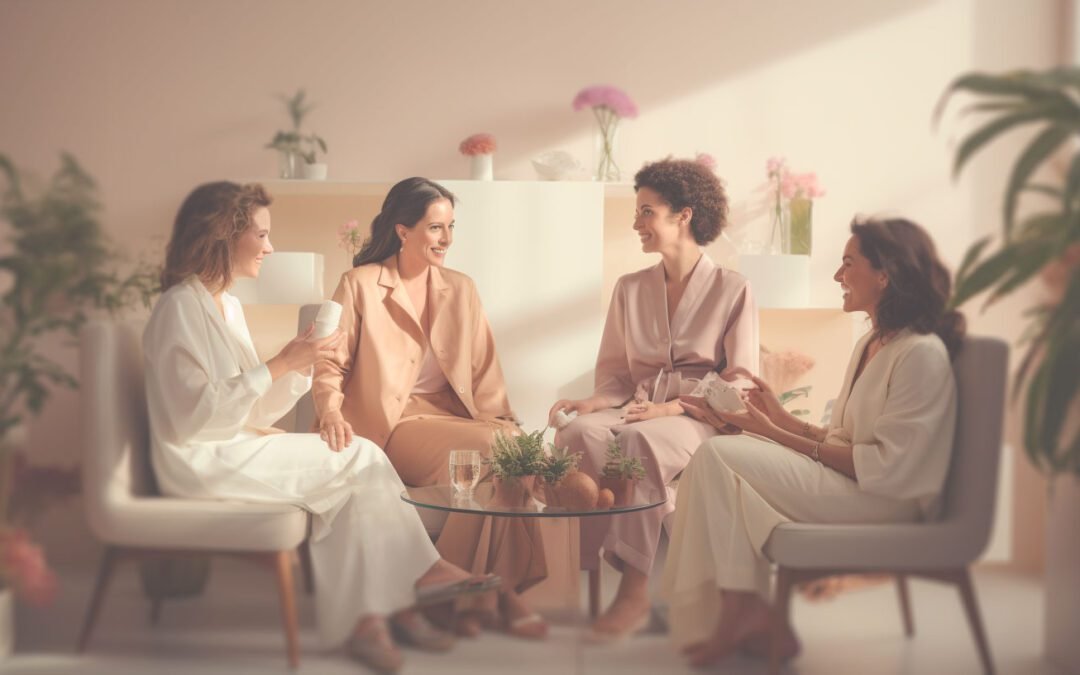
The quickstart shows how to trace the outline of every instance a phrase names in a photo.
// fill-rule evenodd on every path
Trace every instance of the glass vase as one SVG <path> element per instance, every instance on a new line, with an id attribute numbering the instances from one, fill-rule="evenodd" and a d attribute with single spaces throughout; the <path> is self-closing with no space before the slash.
<path id="1" fill-rule="evenodd" d="M 788 218 L 787 237 L 788 245 L 784 253 L 800 255 L 810 255 L 812 251 L 812 200 L 804 198 L 792 198 L 788 205 Z"/>
<path id="2" fill-rule="evenodd" d="M 296 179 L 301 177 L 302 166 L 302 159 L 298 153 L 290 151 L 279 151 L 279 177 L 283 179 Z"/>
<path id="3" fill-rule="evenodd" d="M 607 118 L 599 117 L 594 140 L 594 150 L 595 180 L 602 182 L 617 182 L 621 180 L 621 172 L 616 162 L 616 155 L 618 140 L 618 117 L 612 115 Z"/>

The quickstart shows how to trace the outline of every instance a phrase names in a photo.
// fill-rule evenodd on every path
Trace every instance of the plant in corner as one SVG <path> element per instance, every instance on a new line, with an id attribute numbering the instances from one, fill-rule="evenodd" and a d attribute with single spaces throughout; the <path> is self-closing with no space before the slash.
<path id="1" fill-rule="evenodd" d="M 111 246 L 98 220 L 100 207 L 94 182 L 71 155 L 62 154 L 60 168 L 44 186 L 25 176 L 7 156 L 0 154 L 0 220 L 8 224 L 6 253 L 0 256 L 0 369 L 0 576 L 35 599 L 48 599 L 52 583 L 40 551 L 29 540 L 25 531 L 10 527 L 15 520 L 26 521 L 28 513 L 42 509 L 44 499 L 70 494 L 78 488 L 71 471 L 30 467 L 17 452 L 25 443 L 23 430 L 27 417 L 39 414 L 55 387 L 77 388 L 77 380 L 49 354 L 44 342 L 53 335 L 75 338 L 90 314 L 99 310 L 115 312 L 140 302 L 147 308 L 158 289 L 158 269 L 139 263 L 126 275 L 116 270 L 124 258 Z"/>
<path id="2" fill-rule="evenodd" d="M 1080 568 L 1080 548 L 1074 535 L 1080 499 L 1080 251 L 1080 67 L 1061 67 L 1041 72 L 1019 71 L 998 75 L 975 73 L 959 76 L 946 91 L 935 115 L 939 119 L 946 104 L 957 94 L 974 96 L 961 114 L 977 114 L 981 124 L 961 141 L 954 158 L 954 174 L 959 174 L 974 154 L 1005 133 L 1024 126 L 1035 131 L 1011 168 L 1003 200 L 1003 232 L 996 241 L 986 237 L 970 247 L 961 264 L 951 305 L 957 307 L 986 291 L 985 307 L 1020 289 L 1038 275 L 1050 291 L 1025 312 L 1024 353 L 1014 377 L 1012 396 L 1023 400 L 1023 448 L 1034 465 L 1060 484 L 1049 498 L 1046 535 L 1044 646 L 1048 660 L 1064 665 L 1080 661 L 1080 652 L 1075 639 L 1075 626 L 1080 617 L 1080 597 L 1061 589 L 1075 588 Z M 1038 209 L 1019 219 L 1017 209 L 1022 199 Z M 1047 168 L 1048 182 L 1038 182 L 1035 171 Z"/>
<path id="3" fill-rule="evenodd" d="M 281 95 L 277 96 L 285 106 L 292 125 L 290 129 L 278 131 L 266 147 L 278 151 L 280 155 L 280 177 L 290 179 L 299 177 L 325 179 L 326 175 L 326 164 L 317 162 L 318 152 L 327 153 L 327 145 L 324 139 L 314 133 L 306 134 L 302 132 L 301 127 L 306 116 L 315 106 L 307 100 L 305 90 L 301 88 L 291 96 Z M 302 159 L 304 166 L 298 166 Z"/>

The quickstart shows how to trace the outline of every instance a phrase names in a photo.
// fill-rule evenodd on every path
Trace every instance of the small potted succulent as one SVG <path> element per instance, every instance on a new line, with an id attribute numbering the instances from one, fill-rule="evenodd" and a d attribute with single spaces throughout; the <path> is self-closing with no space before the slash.
<path id="1" fill-rule="evenodd" d="M 324 139 L 313 133 L 306 134 L 301 131 L 303 120 L 314 107 L 306 98 L 306 92 L 302 88 L 292 96 L 279 95 L 279 99 L 284 103 L 292 123 L 292 129 L 278 131 L 266 147 L 279 151 L 281 160 L 279 177 L 289 179 L 301 177 L 308 179 L 323 180 L 327 177 L 327 165 L 318 161 L 318 152 L 327 153 L 327 145 Z"/>
<path id="2" fill-rule="evenodd" d="M 522 507 L 527 504 L 535 489 L 536 477 L 541 473 L 544 459 L 543 430 L 514 436 L 501 431 L 495 433 L 491 456 L 486 462 L 490 465 L 494 483 L 494 502 L 500 505 L 511 507 Z"/>
<path id="3" fill-rule="evenodd" d="M 559 489 L 564 478 L 573 473 L 577 473 L 577 468 L 580 458 L 580 453 L 571 453 L 567 447 L 558 447 L 554 445 L 549 445 L 549 454 L 543 459 L 539 476 L 542 487 L 543 500 L 548 506 L 557 507 L 564 506 L 561 493 Z"/>
<path id="4" fill-rule="evenodd" d="M 626 456 L 616 441 L 611 441 L 606 453 L 606 461 L 597 484 L 600 488 L 610 490 L 613 494 L 615 507 L 628 506 L 633 498 L 635 481 L 645 478 L 646 472 L 641 462 L 638 458 Z"/>

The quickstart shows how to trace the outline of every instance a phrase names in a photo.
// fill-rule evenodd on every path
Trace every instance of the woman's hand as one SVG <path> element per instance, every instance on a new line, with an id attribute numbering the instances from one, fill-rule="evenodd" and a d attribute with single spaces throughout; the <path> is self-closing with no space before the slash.
<path id="1" fill-rule="evenodd" d="M 267 361 L 267 365 L 271 370 L 271 375 L 275 378 L 287 372 L 296 371 L 303 371 L 309 368 L 319 361 L 333 356 L 345 335 L 338 329 L 325 338 L 311 340 L 314 329 L 314 323 L 306 331 L 289 342 L 278 354 Z"/>
<path id="2" fill-rule="evenodd" d="M 549 412 L 548 425 L 553 428 L 557 428 L 555 421 L 555 417 L 556 413 L 561 411 L 567 414 L 573 412 L 580 416 L 593 412 L 600 408 L 600 404 L 590 397 L 589 399 L 575 400 L 563 399 L 556 402 L 551 408 Z"/>
<path id="3" fill-rule="evenodd" d="M 677 401 L 680 407 L 690 416 L 699 421 L 713 426 L 722 435 L 741 433 L 741 429 L 722 420 L 708 404 L 704 398 L 692 396 L 681 396 Z"/>
<path id="4" fill-rule="evenodd" d="M 755 376 L 750 376 L 756 388 L 746 391 L 745 399 L 759 410 L 764 413 L 773 424 L 782 429 L 793 431 L 801 427 L 802 422 L 783 407 L 773 390 L 765 381 Z"/>
<path id="5" fill-rule="evenodd" d="M 746 405 L 746 411 L 732 412 L 721 412 L 713 411 L 716 417 L 731 425 L 737 427 L 743 431 L 756 434 L 772 440 L 780 428 L 772 422 L 766 414 L 747 400 Z"/>
<path id="6" fill-rule="evenodd" d="M 352 443 L 354 433 L 351 426 L 343 417 L 340 411 L 334 411 L 326 414 L 320 419 L 320 436 L 327 443 L 331 450 L 338 452 Z"/>
<path id="7" fill-rule="evenodd" d="M 654 403 L 647 401 L 632 403 L 625 408 L 624 421 L 628 423 L 643 421 L 656 418 L 681 414 L 682 409 L 676 400 L 668 403 Z"/>

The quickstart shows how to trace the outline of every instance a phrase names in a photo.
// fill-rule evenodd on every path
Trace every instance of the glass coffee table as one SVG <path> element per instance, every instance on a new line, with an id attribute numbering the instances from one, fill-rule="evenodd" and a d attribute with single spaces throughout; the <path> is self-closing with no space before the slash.
<path id="1" fill-rule="evenodd" d="M 574 510 L 561 507 L 547 506 L 534 499 L 529 499 L 525 506 L 513 507 L 497 502 L 494 498 L 494 487 L 489 481 L 477 486 L 470 497 L 457 493 L 451 485 L 443 485 L 420 487 L 407 487 L 401 494 L 401 500 L 420 508 L 446 512 L 506 518 L 564 518 L 570 521 L 572 536 L 576 536 L 578 519 L 584 517 L 613 516 L 656 508 L 666 503 L 666 499 L 654 501 L 639 497 L 636 490 L 627 504 L 603 509 Z M 595 617 L 598 613 L 600 597 L 599 570 L 591 570 L 589 576 L 589 615 Z M 577 568 L 576 560 L 572 563 Z"/>

